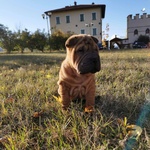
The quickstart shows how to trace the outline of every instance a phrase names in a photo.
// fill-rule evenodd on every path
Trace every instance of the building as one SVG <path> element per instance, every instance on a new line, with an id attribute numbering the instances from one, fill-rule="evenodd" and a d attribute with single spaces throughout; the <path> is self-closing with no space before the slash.
<path id="1" fill-rule="evenodd" d="M 125 39 L 123 40 L 123 44 L 127 44 L 131 45 L 137 40 L 140 35 L 145 35 L 150 36 L 150 15 L 147 15 L 147 13 L 143 13 L 142 15 L 136 14 L 135 16 L 129 15 L 127 17 L 127 39 Z"/>
<path id="2" fill-rule="evenodd" d="M 64 32 L 65 33 L 72 33 L 72 32 L 76 34 L 89 34 L 98 38 L 100 42 L 102 39 L 102 20 L 105 16 L 105 5 L 101 5 L 92 3 L 93 4 L 87 5 L 77 5 L 77 1 L 76 3 L 75 1 L 73 6 L 67 6 L 63 8 L 52 10 L 46 11 L 45 13 L 48 17 L 49 15 L 50 25 L 50 29 L 51 33 L 52 33 L 57 30 L 60 30 Z"/>

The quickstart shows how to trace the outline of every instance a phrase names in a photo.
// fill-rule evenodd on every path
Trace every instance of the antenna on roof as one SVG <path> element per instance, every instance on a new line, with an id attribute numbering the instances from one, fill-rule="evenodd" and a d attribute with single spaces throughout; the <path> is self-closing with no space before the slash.
<path id="1" fill-rule="evenodd" d="M 74 3 L 75 7 L 77 4 L 77 2 L 75 0 Z"/>

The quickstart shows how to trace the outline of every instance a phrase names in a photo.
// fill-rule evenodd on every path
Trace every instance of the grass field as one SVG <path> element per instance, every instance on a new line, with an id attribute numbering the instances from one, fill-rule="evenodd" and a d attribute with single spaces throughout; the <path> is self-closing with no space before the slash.
<path id="1" fill-rule="evenodd" d="M 81 150 L 128 150 L 132 149 L 137 150 L 146 150 L 150 149 L 150 92 L 150 49 L 144 50 L 108 51 L 101 51 L 100 54 L 101 58 L 102 70 L 96 74 L 96 98 L 95 112 L 92 114 L 87 114 L 83 112 L 84 102 L 73 102 L 70 107 L 70 109 L 67 113 L 63 112 L 57 98 L 58 97 L 57 90 L 58 87 L 57 82 L 60 65 L 65 56 L 63 53 L 39 54 L 0 54 L 0 149 L 15 150 Z"/>

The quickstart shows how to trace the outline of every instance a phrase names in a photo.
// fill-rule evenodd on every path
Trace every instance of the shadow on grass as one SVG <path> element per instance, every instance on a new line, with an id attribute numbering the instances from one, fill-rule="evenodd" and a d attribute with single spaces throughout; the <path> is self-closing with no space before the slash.
<path id="1" fill-rule="evenodd" d="M 139 125 L 142 127 L 143 127 L 147 128 L 150 133 L 150 128 L 148 123 L 150 116 L 149 109 L 150 111 L 150 104 L 146 105 L 148 104 L 144 101 L 146 100 L 141 101 L 137 100 L 136 102 L 128 99 L 129 98 L 121 97 L 117 99 L 115 97 L 108 95 L 105 96 L 97 96 L 95 99 L 95 106 L 96 110 L 100 110 L 101 113 L 106 115 L 108 117 L 113 116 L 115 120 L 116 119 L 119 118 L 124 119 L 122 118 L 127 117 L 128 123 L 130 124 L 134 124 Z"/>
<path id="2" fill-rule="evenodd" d="M 113 97 L 109 95 L 104 95 L 106 96 L 96 96 L 95 99 L 95 112 L 100 111 L 102 114 L 103 115 L 108 117 L 108 119 L 111 115 L 114 119 L 127 117 L 130 122 L 135 124 L 135 123 L 138 118 L 139 117 L 142 106 L 139 102 L 135 103 L 124 98 L 125 97 L 120 97 L 120 99 L 115 100 L 115 97 Z M 73 106 L 78 108 L 79 109 L 84 110 L 86 101 L 85 99 L 81 100 L 82 99 L 76 99 L 72 101 Z"/>
<path id="3" fill-rule="evenodd" d="M 150 128 L 149 124 L 150 120 L 150 104 L 147 104 L 146 100 L 144 98 L 142 99 L 139 98 L 139 99 L 135 101 L 134 102 L 132 98 L 130 99 L 123 96 L 116 99 L 116 97 L 114 96 L 107 95 L 103 96 L 98 96 L 96 97 L 95 106 L 96 110 L 98 110 L 103 114 L 109 118 L 111 115 L 115 120 L 119 118 L 120 119 L 124 119 L 125 117 L 127 118 L 127 122 L 130 124 L 138 125 L 142 127 L 142 128 L 146 128 L 150 133 Z"/>
<path id="4" fill-rule="evenodd" d="M 64 58 L 62 54 L 62 57 L 61 55 L 59 56 L 55 54 L 56 55 L 51 54 L 53 55 L 47 54 L 48 55 L 44 54 L 34 54 L 30 55 L 22 54 L 13 55 L 15 54 L 10 55 L 12 54 L 8 55 L 0 55 L 0 67 L 3 67 L 4 66 L 10 69 L 15 69 L 19 68 L 23 66 L 34 65 L 39 65 L 37 66 L 44 65 L 49 65 L 60 64 Z"/>

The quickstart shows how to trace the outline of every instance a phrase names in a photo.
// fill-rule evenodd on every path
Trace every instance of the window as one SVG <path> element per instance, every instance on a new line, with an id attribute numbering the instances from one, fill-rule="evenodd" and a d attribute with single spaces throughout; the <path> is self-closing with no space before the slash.
<path id="1" fill-rule="evenodd" d="M 92 20 L 96 20 L 96 13 L 92 13 Z"/>
<path id="2" fill-rule="evenodd" d="M 138 35 L 138 30 L 136 28 L 134 31 L 134 35 Z"/>
<path id="3" fill-rule="evenodd" d="M 147 28 L 145 32 L 147 34 L 149 34 L 150 32 L 149 28 Z"/>
<path id="4" fill-rule="evenodd" d="M 83 29 L 81 29 L 81 34 L 85 34 L 85 30 Z"/>
<path id="5" fill-rule="evenodd" d="M 84 14 L 80 14 L 80 22 L 84 21 Z"/>
<path id="6" fill-rule="evenodd" d="M 93 36 L 97 35 L 97 29 L 95 28 L 93 28 Z"/>
<path id="7" fill-rule="evenodd" d="M 70 23 L 70 16 L 66 16 L 66 23 Z"/>
<path id="8" fill-rule="evenodd" d="M 60 24 L 60 17 L 56 17 L 56 24 Z"/>

